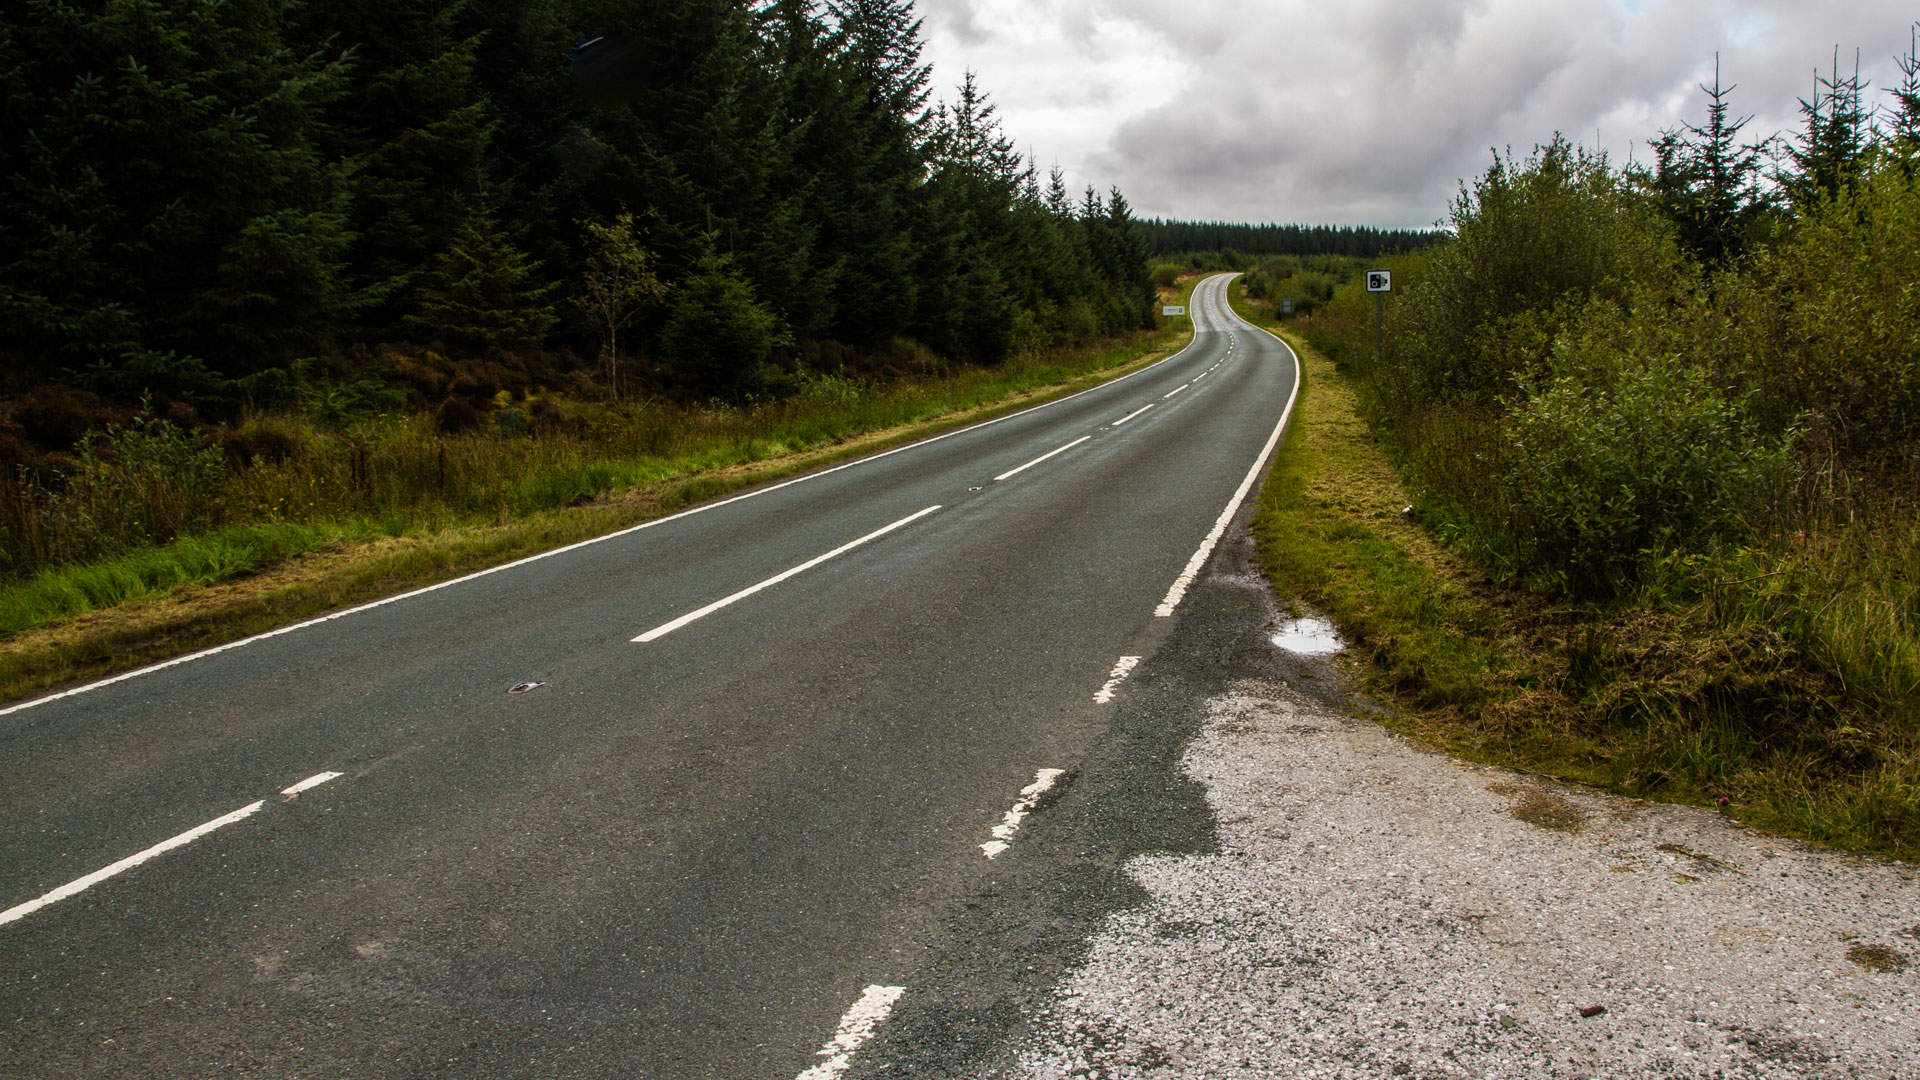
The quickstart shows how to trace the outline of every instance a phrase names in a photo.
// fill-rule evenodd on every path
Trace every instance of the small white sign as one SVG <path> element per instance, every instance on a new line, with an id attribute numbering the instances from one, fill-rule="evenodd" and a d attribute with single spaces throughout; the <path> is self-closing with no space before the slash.
<path id="1" fill-rule="evenodd" d="M 1391 292 L 1391 272 L 1386 270 L 1369 270 L 1366 275 L 1366 291 L 1371 292 Z"/>
<path id="2" fill-rule="evenodd" d="M 1173 316 L 1186 315 L 1186 310 L 1185 306 L 1165 306 L 1163 309 L 1163 315 L 1169 317 Z"/>

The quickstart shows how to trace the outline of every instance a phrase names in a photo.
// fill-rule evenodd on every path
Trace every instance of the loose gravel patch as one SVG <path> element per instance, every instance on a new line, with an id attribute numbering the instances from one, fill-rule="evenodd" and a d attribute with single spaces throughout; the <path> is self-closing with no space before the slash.
<path id="1" fill-rule="evenodd" d="M 1070 1077 L 1637 1077 L 1920 1077 L 1920 887 L 1915 866 L 1853 857 L 1761 835 L 1710 812 L 1622 799 L 1450 760 L 1268 681 L 1245 681 L 1208 703 L 1209 719 L 1185 758 L 1186 771 L 1205 786 L 1218 823 L 1218 854 L 1137 856 L 1126 865 L 1151 902 L 1106 918 L 1084 961 L 1032 1023 L 1011 1075 L 1039 1080 Z"/>

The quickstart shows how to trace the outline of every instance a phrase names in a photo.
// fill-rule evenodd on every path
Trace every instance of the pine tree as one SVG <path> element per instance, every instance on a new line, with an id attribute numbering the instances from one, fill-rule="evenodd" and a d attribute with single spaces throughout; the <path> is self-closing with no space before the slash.
<path id="1" fill-rule="evenodd" d="M 1666 131 L 1652 144 L 1657 159 L 1651 185 L 1664 213 L 1674 223 L 1682 247 L 1697 260 L 1711 267 L 1727 266 L 1745 253 L 1756 225 L 1770 206 L 1756 182 L 1761 170 L 1761 148 L 1738 142 L 1738 135 L 1752 117 L 1730 120 L 1728 97 L 1735 87 L 1721 87 L 1717 55 L 1714 84 L 1700 86 L 1709 99 L 1705 125 L 1686 124 L 1682 132 Z"/>
<path id="2" fill-rule="evenodd" d="M 123 356 L 177 352 L 230 376 L 272 365 L 332 325 L 345 304 L 342 259 L 350 237 L 338 174 L 317 152 L 321 114 L 343 87 L 340 64 L 286 49 L 279 32 L 285 7 L 277 0 L 104 0 L 84 6 L 63 0 L 36 0 L 5 15 L 7 109 L 0 116 L 0 230 L 8 251 L 0 270 L 0 333 L 22 372 L 46 377 L 68 366 L 116 365 Z"/>
<path id="3" fill-rule="evenodd" d="M 1843 79 L 1838 73 L 1838 55 L 1836 50 L 1832 75 L 1822 76 L 1816 70 L 1814 98 L 1799 101 L 1806 126 L 1787 152 L 1792 169 L 1778 178 L 1795 206 L 1804 210 L 1853 188 L 1861 177 L 1873 146 L 1871 118 L 1863 100 L 1865 86 L 1857 72 Z"/>
<path id="4" fill-rule="evenodd" d="M 486 211 L 476 211 L 462 224 L 421 282 L 418 312 L 407 317 L 407 323 L 423 334 L 476 350 L 488 347 L 519 348 L 539 346 L 558 319 L 550 295 L 554 286 L 540 279 L 535 262 L 511 244 L 497 220 Z"/>

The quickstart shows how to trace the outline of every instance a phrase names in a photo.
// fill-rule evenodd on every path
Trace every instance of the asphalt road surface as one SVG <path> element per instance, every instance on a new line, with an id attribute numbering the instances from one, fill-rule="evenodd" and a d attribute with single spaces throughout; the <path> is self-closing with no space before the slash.
<path id="1" fill-rule="evenodd" d="M 1097 914 L 1125 900 L 1114 865 L 1168 828 L 1205 840 L 1205 805 L 1175 769 L 1180 733 L 1140 706 L 1170 648 L 1205 653 L 1204 565 L 1277 439 L 1298 370 L 1284 345 L 1230 315 L 1221 275 L 1194 290 L 1195 342 L 1178 356 L 1080 395 L 487 573 L 119 679 L 0 710 L 0 1069 L 5 1077 L 802 1077 L 961 1070 L 1006 1034 L 1025 984 L 1048 984 Z M 1108 814 L 1096 830 L 1059 834 L 1084 860 L 1023 861 L 1023 843 L 1060 822 L 1067 799 Z"/>

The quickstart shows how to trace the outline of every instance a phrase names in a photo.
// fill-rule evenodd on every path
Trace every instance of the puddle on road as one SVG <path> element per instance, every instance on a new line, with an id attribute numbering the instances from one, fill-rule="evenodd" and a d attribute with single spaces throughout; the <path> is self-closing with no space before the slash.
<path id="1" fill-rule="evenodd" d="M 1345 646 L 1328 620 L 1316 617 L 1282 620 L 1270 637 L 1272 645 L 1300 655 L 1326 655 L 1341 651 Z"/>

